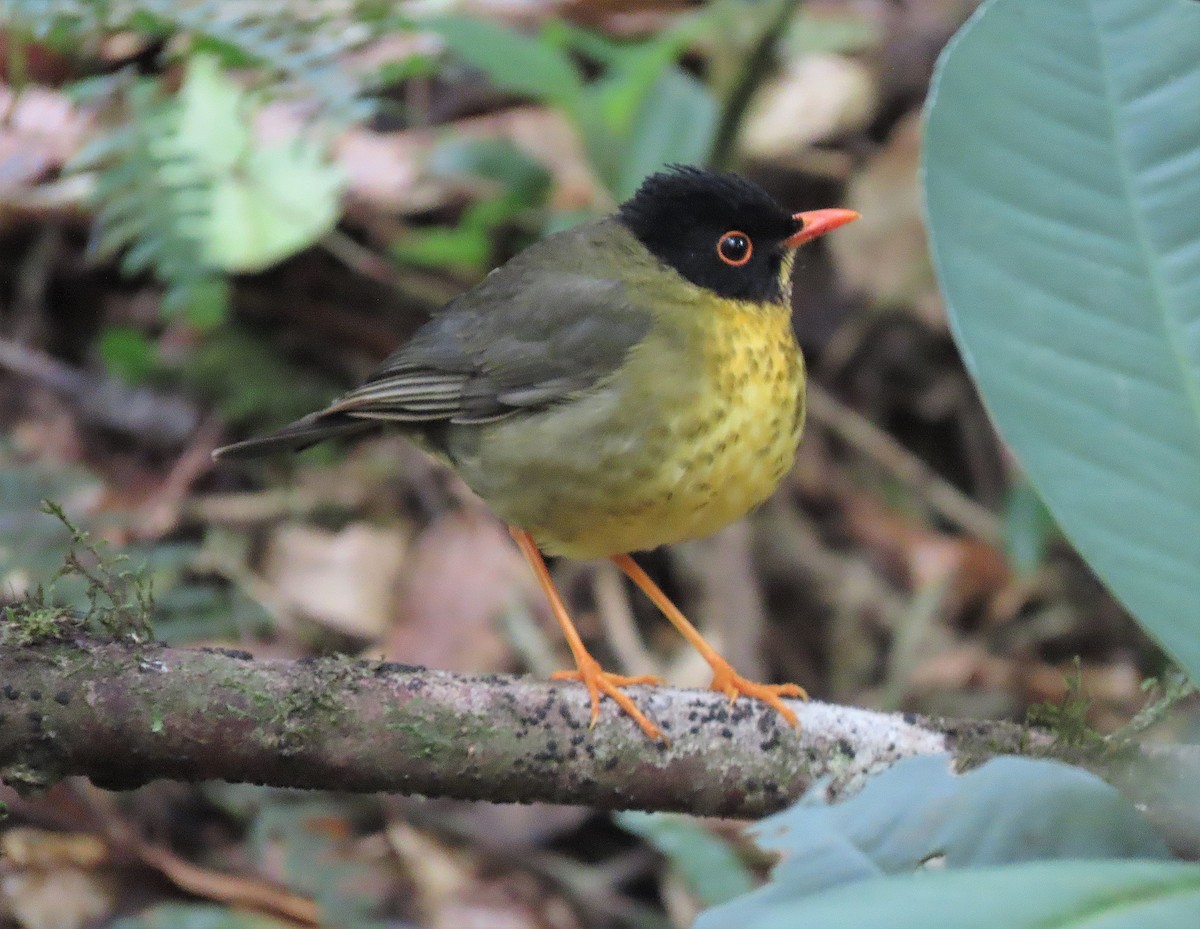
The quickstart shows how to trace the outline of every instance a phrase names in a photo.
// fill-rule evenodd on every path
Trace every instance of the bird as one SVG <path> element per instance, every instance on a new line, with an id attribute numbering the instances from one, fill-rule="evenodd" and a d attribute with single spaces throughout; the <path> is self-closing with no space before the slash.
<path id="1" fill-rule="evenodd" d="M 630 578 L 713 668 L 711 687 L 734 700 L 743 695 L 763 701 L 796 727 L 797 715 L 781 698 L 808 696 L 798 684 L 759 684 L 738 674 L 629 554 L 708 535 L 749 513 L 773 492 L 792 465 L 805 419 L 805 366 L 791 323 L 792 271 L 798 247 L 859 217 L 849 209 L 821 209 L 793 213 L 757 184 L 737 174 L 675 164 L 648 177 L 614 213 L 541 238 L 441 308 L 358 386 L 321 409 L 268 434 L 216 449 L 216 459 L 243 459 L 298 450 L 329 438 L 356 436 L 390 426 L 453 469 L 505 524 L 543 589 L 577 666 L 552 677 L 583 682 L 590 696 L 592 727 L 599 717 L 602 696 L 610 697 L 652 740 L 667 740 L 625 690 L 633 684 L 662 684 L 658 678 L 610 673 L 590 654 L 550 576 L 543 554 L 580 559 L 608 558 Z"/>

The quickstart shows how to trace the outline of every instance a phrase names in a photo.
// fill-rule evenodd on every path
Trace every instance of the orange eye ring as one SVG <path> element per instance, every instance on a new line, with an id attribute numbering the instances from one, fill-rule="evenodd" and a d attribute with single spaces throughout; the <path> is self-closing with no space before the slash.
<path id="1" fill-rule="evenodd" d="M 725 263 L 733 267 L 742 267 L 750 261 L 753 253 L 753 245 L 749 235 L 737 230 L 729 230 L 719 238 L 716 249 L 719 258 Z"/>

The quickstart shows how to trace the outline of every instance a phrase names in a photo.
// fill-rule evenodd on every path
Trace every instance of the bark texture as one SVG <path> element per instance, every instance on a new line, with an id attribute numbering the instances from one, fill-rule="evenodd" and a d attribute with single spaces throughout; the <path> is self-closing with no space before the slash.
<path id="1" fill-rule="evenodd" d="M 744 698 L 731 706 L 723 696 L 709 692 L 635 687 L 635 698 L 669 735 L 670 745 L 654 744 L 606 700 L 597 726 L 588 728 L 589 706 L 583 687 L 508 676 L 471 677 L 395 664 L 338 659 L 303 661 L 254 660 L 247 654 L 225 650 L 189 650 L 77 640 L 6 649 L 0 655 L 0 777 L 17 788 L 41 789 L 68 775 L 85 775 L 105 787 L 130 788 L 159 777 L 191 781 L 211 779 L 350 791 L 391 791 L 517 802 L 543 801 L 740 816 L 760 816 L 794 799 L 818 778 L 832 775 L 844 786 L 905 756 L 948 751 L 955 739 L 927 721 L 817 703 L 797 704 L 802 727 L 793 731 L 770 709 Z M 1016 737 L 1012 728 L 999 725 L 994 734 L 1006 741 Z"/>
<path id="2" fill-rule="evenodd" d="M 745 698 L 732 705 L 719 693 L 634 687 L 633 696 L 670 737 L 670 745 L 652 743 L 606 700 L 597 726 L 588 728 L 589 706 L 584 687 L 502 675 L 472 677 L 396 664 L 337 658 L 295 661 L 259 660 L 233 650 L 197 650 L 79 640 L 0 648 L 0 779 L 19 790 L 40 790 L 69 775 L 84 775 L 103 787 L 126 790 L 160 777 L 192 782 L 213 779 L 326 790 L 399 792 L 504 802 L 550 802 L 758 818 L 792 802 L 821 778 L 832 800 L 903 757 L 946 752 L 960 764 L 975 764 L 999 753 L 1072 757 L 1045 732 L 1001 722 L 955 722 L 811 702 L 794 704 L 802 722 L 798 731 L 787 726 L 773 710 Z M 1175 798 L 1155 818 L 1190 836 L 1200 835 L 1199 811 L 1181 821 L 1177 793 L 1160 782 L 1154 792 Z M 1198 754 L 1179 746 L 1166 755 L 1171 782 L 1190 781 L 1200 766 Z M 1150 755 L 1135 752 L 1137 762 L 1107 772 L 1136 797 Z"/>

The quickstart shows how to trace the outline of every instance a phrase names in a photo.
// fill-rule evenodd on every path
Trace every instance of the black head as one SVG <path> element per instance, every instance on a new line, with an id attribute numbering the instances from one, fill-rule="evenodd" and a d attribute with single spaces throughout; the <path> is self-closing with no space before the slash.
<path id="1" fill-rule="evenodd" d="M 647 177 L 633 197 L 620 206 L 616 216 L 656 257 L 692 282 L 725 297 L 755 301 L 784 301 L 786 288 L 781 276 L 796 236 L 804 225 L 759 186 L 735 174 L 717 173 L 691 166 L 674 166 L 667 171 Z"/>

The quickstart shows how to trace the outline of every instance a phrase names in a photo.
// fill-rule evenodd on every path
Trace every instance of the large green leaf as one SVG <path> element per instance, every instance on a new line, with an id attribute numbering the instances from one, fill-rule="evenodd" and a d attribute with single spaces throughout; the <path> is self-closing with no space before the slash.
<path id="1" fill-rule="evenodd" d="M 673 163 L 702 164 L 707 160 L 715 132 L 718 114 L 716 101 L 704 85 L 673 65 L 665 70 L 643 99 L 633 116 L 627 133 L 615 133 L 606 125 L 604 139 L 598 139 L 593 125 L 584 126 L 588 149 L 609 189 L 619 201 L 633 194 L 646 176 Z"/>
<path id="2" fill-rule="evenodd" d="M 820 784 L 798 803 L 753 827 L 759 845 L 783 855 L 768 884 L 704 915 L 694 929 L 742 925 L 840 885 L 912 873 L 933 859 L 949 870 L 1049 859 L 1170 858 L 1169 850 L 1140 813 L 1113 788 L 1093 774 L 1058 762 L 1012 757 L 999 757 L 963 775 L 955 774 L 948 755 L 905 759 L 874 778 L 847 801 L 827 804 Z"/>
<path id="3" fill-rule="evenodd" d="M 926 134 L 925 188 L 935 260 L 959 345 L 1003 436 L 1013 447 L 1065 533 L 1135 616 L 1194 677 L 1200 678 L 1200 4 L 1192 0 L 993 0 L 984 4 L 943 55 L 931 97 Z"/>
<path id="4" fill-rule="evenodd" d="M 614 818 L 621 827 L 643 838 L 667 858 L 697 901 L 706 906 L 714 906 L 749 893 L 754 889 L 754 880 L 728 841 L 707 829 L 694 818 L 681 814 L 655 813 L 627 810 L 615 814 Z"/>
<path id="5" fill-rule="evenodd" d="M 462 16 L 446 16 L 423 22 L 421 26 L 437 33 L 451 51 L 468 63 L 485 72 L 494 84 L 512 92 L 535 99 L 551 101 L 574 113 L 583 85 L 569 57 L 549 43 L 487 20 Z"/>
<path id="6" fill-rule="evenodd" d="M 752 918 L 717 923 L 702 916 L 695 929 L 736 926 L 740 929 L 875 929 L 880 926 L 889 929 L 1180 929 L 1196 925 L 1200 907 L 1200 866 L 1168 862 L 1118 861 L 1097 862 L 1059 861 L 953 871 L 931 872 L 852 883 L 759 912 Z"/>

